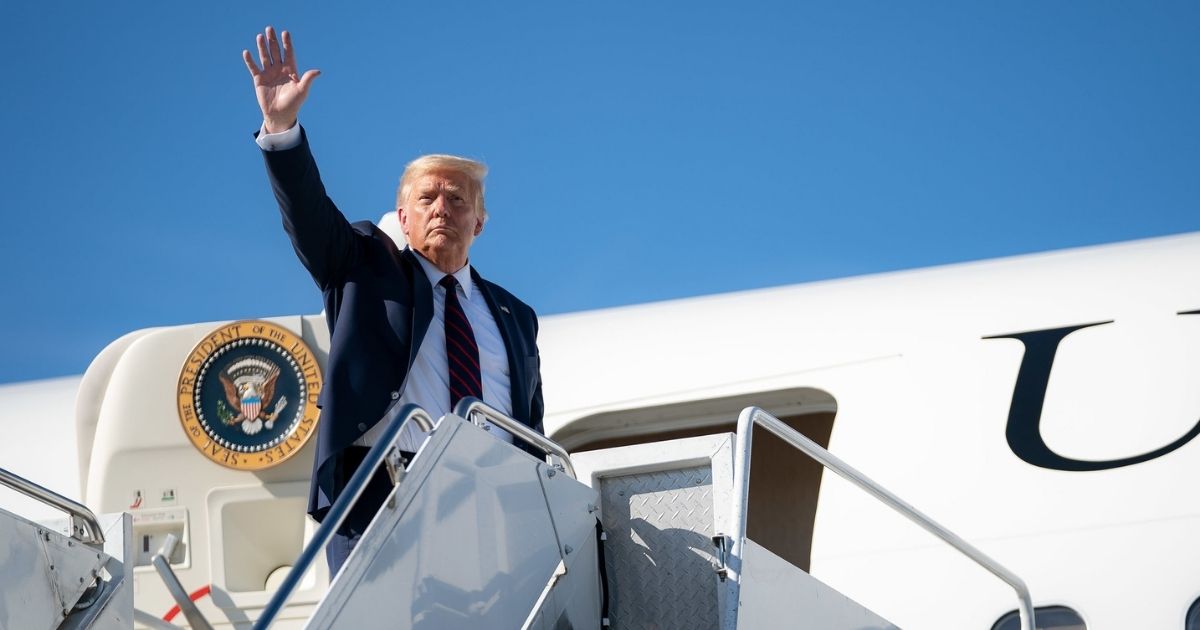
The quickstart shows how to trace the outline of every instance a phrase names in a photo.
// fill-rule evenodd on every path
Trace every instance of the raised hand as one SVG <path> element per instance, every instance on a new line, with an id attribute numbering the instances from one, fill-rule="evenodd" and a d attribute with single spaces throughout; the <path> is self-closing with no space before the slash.
<path id="1" fill-rule="evenodd" d="M 253 79 L 258 102 L 263 113 L 265 129 L 269 134 L 287 130 L 295 124 L 300 107 L 306 99 L 313 80 L 321 73 L 316 69 L 310 70 L 299 76 L 289 31 L 282 31 L 282 52 L 274 28 L 267 26 L 264 34 L 259 34 L 256 39 L 261 69 L 255 64 L 249 51 L 243 50 L 243 59 Z"/>

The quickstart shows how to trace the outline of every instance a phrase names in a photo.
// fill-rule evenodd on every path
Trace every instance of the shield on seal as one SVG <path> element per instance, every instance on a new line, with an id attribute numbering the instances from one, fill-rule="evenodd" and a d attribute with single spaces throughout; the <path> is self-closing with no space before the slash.
<path id="1" fill-rule="evenodd" d="M 251 421 L 257 419 L 261 411 L 262 403 L 261 397 L 252 390 L 246 396 L 241 399 L 241 410 L 244 418 Z"/>

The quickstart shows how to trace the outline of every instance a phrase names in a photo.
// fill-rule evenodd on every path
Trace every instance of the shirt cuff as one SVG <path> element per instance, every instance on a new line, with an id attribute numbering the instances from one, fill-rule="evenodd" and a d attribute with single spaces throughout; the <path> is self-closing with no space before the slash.
<path id="1" fill-rule="evenodd" d="M 300 144 L 301 140 L 301 132 L 298 122 L 288 129 L 288 130 L 276 133 L 268 133 L 265 128 L 265 122 L 262 126 L 259 133 L 256 138 L 256 142 L 261 149 L 265 151 L 280 151 L 294 148 Z"/>

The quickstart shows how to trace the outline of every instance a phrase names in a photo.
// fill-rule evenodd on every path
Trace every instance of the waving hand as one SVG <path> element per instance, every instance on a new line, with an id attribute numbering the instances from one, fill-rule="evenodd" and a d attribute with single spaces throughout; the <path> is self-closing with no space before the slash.
<path id="1" fill-rule="evenodd" d="M 309 70 L 302 75 L 298 74 L 290 33 L 286 30 L 282 32 L 282 51 L 279 39 L 271 26 L 267 26 L 264 33 L 256 37 L 260 66 L 256 65 L 248 49 L 243 51 L 243 59 L 253 79 L 257 98 L 264 117 L 264 124 L 268 134 L 287 130 L 295 124 L 299 110 L 306 99 L 313 80 L 321 73 L 316 69 Z"/>

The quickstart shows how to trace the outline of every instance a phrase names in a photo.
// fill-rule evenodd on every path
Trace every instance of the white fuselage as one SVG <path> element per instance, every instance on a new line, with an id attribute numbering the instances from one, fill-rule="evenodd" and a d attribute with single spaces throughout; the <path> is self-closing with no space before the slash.
<path id="1" fill-rule="evenodd" d="M 1136 463 L 1122 462 L 1181 440 L 1200 419 L 1200 315 L 1179 314 L 1200 309 L 1200 233 L 1144 241 L 792 286 L 545 317 L 540 332 L 547 433 L 570 449 L 665 429 L 730 424 L 744 401 L 757 401 L 769 411 L 834 414 L 829 450 L 1004 564 L 1026 581 L 1038 606 L 1065 605 L 1078 611 L 1090 628 L 1178 628 L 1200 593 L 1200 547 L 1199 438 Z M 37 384 L 0 387 L 0 426 L 11 438 L 1 447 L 4 466 L 85 502 L 97 512 L 127 511 L 134 488 L 155 497 L 170 488 L 187 511 L 192 555 L 180 574 L 186 585 L 238 583 L 226 605 L 253 608 L 265 595 L 220 571 L 230 560 L 210 534 L 221 529 L 211 510 L 238 499 L 239 487 L 286 489 L 290 510 L 300 509 L 311 453 L 260 475 L 223 469 L 200 457 L 181 433 L 172 396 L 182 357 L 215 323 L 134 332 L 103 353 L 80 385 L 77 421 L 51 413 L 36 425 L 28 419 Z M 812 574 L 903 628 L 987 628 L 1017 604 L 1012 592 L 994 577 L 828 472 L 822 479 L 812 535 Z M 297 316 L 270 319 L 299 332 L 320 353 L 329 345 L 322 316 Z M 33 458 L 34 426 L 65 436 L 47 458 Z M 163 597 L 137 606 L 155 610 L 171 604 Z M 1090 324 L 1073 332 L 1042 332 Z"/>

